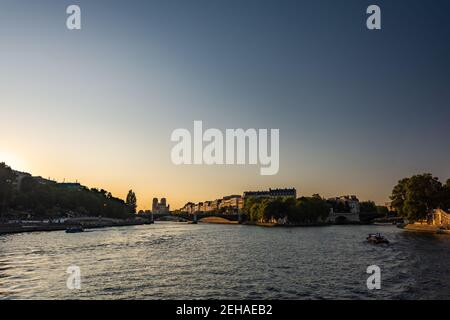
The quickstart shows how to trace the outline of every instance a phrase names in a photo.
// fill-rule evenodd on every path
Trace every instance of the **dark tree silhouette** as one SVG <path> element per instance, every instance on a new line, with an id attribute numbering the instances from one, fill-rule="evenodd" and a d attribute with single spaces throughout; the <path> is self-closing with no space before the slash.
<path id="1" fill-rule="evenodd" d="M 11 200 L 12 196 L 13 188 L 13 184 L 15 180 L 15 175 L 12 169 L 3 162 L 0 165 L 0 216 L 6 211 Z"/>
<path id="2" fill-rule="evenodd" d="M 127 218 L 131 216 L 129 208 L 122 199 L 116 198 L 110 193 L 105 190 L 89 189 L 83 186 L 71 188 L 65 188 L 64 186 L 53 181 L 43 179 L 39 177 L 26 176 L 22 178 L 19 185 L 16 174 L 10 167 L 0 162 L 0 213 L 4 218 L 6 213 L 14 216 L 20 213 L 40 218 L 51 218 L 61 216 L 100 216 L 114 218 Z"/>
<path id="3" fill-rule="evenodd" d="M 133 190 L 129 190 L 129 191 L 126 198 L 126 204 L 129 208 L 130 212 L 134 214 L 135 212 L 136 214 L 137 203 L 137 199 L 135 193 L 134 194 Z"/>

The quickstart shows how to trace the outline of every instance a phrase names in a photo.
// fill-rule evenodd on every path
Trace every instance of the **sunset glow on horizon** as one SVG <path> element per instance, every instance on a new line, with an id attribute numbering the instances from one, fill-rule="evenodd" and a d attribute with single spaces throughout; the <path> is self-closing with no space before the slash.
<path id="1" fill-rule="evenodd" d="M 296 187 L 299 196 L 317 193 L 325 197 L 350 194 L 382 204 L 388 201 L 392 188 L 400 178 L 421 172 L 431 172 L 445 179 L 450 177 L 448 141 L 450 48 L 446 37 L 450 33 L 438 5 L 425 13 L 435 24 L 417 18 L 415 25 L 404 12 L 400 2 L 384 4 L 392 13 L 383 18 L 384 28 L 378 33 L 369 33 L 363 22 L 366 3 L 350 1 L 343 5 L 328 1 L 333 10 L 323 10 L 312 0 L 301 5 L 292 0 L 276 5 L 272 2 L 248 1 L 237 3 L 194 1 L 173 6 L 164 1 L 140 2 L 124 8 L 123 1 L 102 2 L 96 1 L 78 1 L 85 15 L 82 31 L 68 31 L 64 25 L 66 3 L 51 0 L 27 4 L 28 11 L 14 1 L 6 1 L 0 14 L 0 36 L 4 50 L 0 50 L 0 108 L 2 123 L 0 127 L 0 159 L 15 169 L 59 181 L 77 181 L 91 188 L 103 188 L 123 199 L 131 188 L 136 192 L 139 209 L 150 209 L 152 198 L 166 198 L 172 209 L 180 208 L 186 203 L 217 199 L 227 195 L 271 188 Z M 205 126 L 222 130 L 238 128 L 280 128 L 280 169 L 276 176 L 260 176 L 258 165 L 174 165 L 171 160 L 171 133 L 178 128 L 193 130 L 193 120 L 202 120 Z M 361 14 L 362 18 L 353 24 L 342 22 Z M 424 39 L 426 45 L 416 42 L 417 38 Z"/>

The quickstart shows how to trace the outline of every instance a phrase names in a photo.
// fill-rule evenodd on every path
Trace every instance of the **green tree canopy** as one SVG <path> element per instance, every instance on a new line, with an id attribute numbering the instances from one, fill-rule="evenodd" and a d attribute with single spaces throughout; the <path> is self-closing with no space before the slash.
<path id="1" fill-rule="evenodd" d="M 317 193 L 311 197 L 302 197 L 296 200 L 296 209 L 293 213 L 289 220 L 294 222 L 305 223 L 315 223 L 319 221 L 324 221 L 328 217 L 330 210 L 330 205 L 323 199 Z"/>
<path id="2" fill-rule="evenodd" d="M 276 219 L 287 217 L 289 222 L 294 223 L 315 223 L 319 221 L 324 221 L 328 216 L 330 211 L 330 207 L 328 203 L 318 195 L 314 195 L 311 197 L 303 197 L 298 199 L 290 198 L 278 198 L 274 199 L 270 198 L 246 198 L 244 205 L 244 211 L 248 214 L 250 221 L 265 222 Z"/>
<path id="3" fill-rule="evenodd" d="M 427 214 L 432 210 L 441 206 L 446 202 L 445 189 L 437 178 L 428 173 L 426 174 L 415 175 L 409 178 L 405 178 L 399 181 L 397 185 L 393 189 L 391 197 L 392 202 L 392 206 L 401 216 L 405 217 L 412 222 L 422 220 L 427 218 Z"/>

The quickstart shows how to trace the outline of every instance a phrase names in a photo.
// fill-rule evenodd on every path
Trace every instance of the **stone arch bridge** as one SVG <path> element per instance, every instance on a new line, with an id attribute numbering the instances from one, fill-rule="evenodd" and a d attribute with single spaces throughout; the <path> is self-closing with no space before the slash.
<path id="1" fill-rule="evenodd" d="M 165 217 L 176 218 L 181 218 L 188 221 L 198 221 L 202 219 L 202 218 L 211 217 L 218 217 L 229 220 L 230 221 L 244 221 L 248 220 L 245 214 L 214 214 L 202 213 L 192 214 L 184 213 L 176 214 L 162 213 L 160 214 L 153 214 L 153 219 L 156 220 L 164 219 Z"/>
<path id="2" fill-rule="evenodd" d="M 359 213 L 343 213 L 331 212 L 329 215 L 328 220 L 329 222 L 337 224 L 354 223 L 360 223 L 360 217 Z"/>

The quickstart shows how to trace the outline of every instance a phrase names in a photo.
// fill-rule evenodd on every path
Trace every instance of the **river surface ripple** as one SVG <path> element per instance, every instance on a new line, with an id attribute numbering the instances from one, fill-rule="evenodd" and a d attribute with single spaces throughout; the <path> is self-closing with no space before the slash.
<path id="1" fill-rule="evenodd" d="M 390 226 L 344 226 L 285 228 L 268 228 L 238 225 L 190 224 L 168 222 L 151 225 L 91 230 L 77 234 L 68 234 L 61 232 L 26 233 L 0 236 L 0 299 L 250 299 L 450 299 L 450 237 L 445 235 L 433 235 L 409 232 Z M 369 275 L 365 271 L 369 265 L 378 265 L 381 269 L 381 290 L 367 290 L 366 281 Z M 66 283 L 68 277 L 67 268 L 73 265 L 81 268 L 81 290 L 68 290 Z M 392 243 L 387 246 L 372 245 L 364 241 L 367 233 L 382 232 Z"/>

